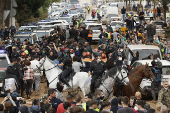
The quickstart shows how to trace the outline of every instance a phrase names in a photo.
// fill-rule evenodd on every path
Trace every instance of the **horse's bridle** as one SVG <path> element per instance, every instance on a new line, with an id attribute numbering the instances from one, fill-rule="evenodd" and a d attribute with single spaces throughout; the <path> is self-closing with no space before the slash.
<path id="1" fill-rule="evenodd" d="M 44 71 L 48 71 L 55 68 L 56 67 L 58 66 L 56 65 L 53 67 L 46 70 L 44 70 L 44 65 L 43 65 L 45 61 L 46 60 L 46 56 L 43 61 L 43 63 L 38 63 L 40 64 L 39 68 L 36 64 L 36 68 L 37 67 L 39 71 L 42 71 L 40 68 L 43 66 L 43 72 Z"/>
<path id="2" fill-rule="evenodd" d="M 105 88 L 109 95 L 108 94 L 107 100 L 110 96 L 110 95 L 113 91 L 113 88 L 111 92 L 105 87 L 104 83 L 102 84 L 104 88 Z M 120 73 L 122 69 L 121 67 L 121 69 L 115 77 L 115 78 L 113 76 L 109 76 L 114 79 L 115 79 Z M 121 82 L 126 78 L 129 76 L 123 77 L 122 72 L 121 75 L 122 79 L 120 80 Z"/>
<path id="3" fill-rule="evenodd" d="M 151 79 L 151 76 L 154 74 L 150 74 L 147 69 L 145 65 L 145 70 L 149 76 L 148 78 L 152 81 L 150 82 L 154 81 Z M 132 74 L 129 74 L 130 77 L 130 75 L 136 78 L 143 79 L 143 77 L 136 76 Z M 136 90 L 137 88 L 130 82 L 129 81 L 130 85 L 132 85 Z"/>
<path id="4" fill-rule="evenodd" d="M 56 64 L 55 66 L 51 68 L 46 70 L 44 69 L 44 65 L 42 64 L 44 64 L 44 63 L 46 59 L 46 56 L 41 64 L 39 61 L 40 66 L 38 67 L 36 64 L 37 69 L 41 72 L 42 70 L 40 68 L 43 66 L 43 72 L 44 71 L 48 71 L 55 68 L 56 67 L 58 66 Z M 48 83 L 50 84 L 59 76 L 55 77 L 51 82 Z"/>
<path id="5" fill-rule="evenodd" d="M 150 74 L 147 69 L 145 65 L 145 70 L 149 76 L 148 78 L 149 78 L 152 82 L 151 77 L 153 74 Z M 130 77 L 130 75 L 136 78 L 143 79 L 143 77 L 136 76 L 132 74 L 129 74 Z"/>

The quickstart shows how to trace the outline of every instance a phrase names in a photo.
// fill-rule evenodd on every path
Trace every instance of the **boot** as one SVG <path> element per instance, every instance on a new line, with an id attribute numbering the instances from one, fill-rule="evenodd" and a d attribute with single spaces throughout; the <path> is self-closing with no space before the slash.
<path id="1" fill-rule="evenodd" d="M 71 87 L 68 83 L 66 79 L 65 78 L 61 81 L 69 87 Z"/>

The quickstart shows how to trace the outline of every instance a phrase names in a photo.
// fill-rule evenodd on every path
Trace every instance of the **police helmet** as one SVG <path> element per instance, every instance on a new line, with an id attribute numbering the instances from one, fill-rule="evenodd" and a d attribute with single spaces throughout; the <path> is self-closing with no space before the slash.
<path id="1" fill-rule="evenodd" d="M 70 53 L 70 50 L 69 49 L 65 49 L 64 52 L 65 53 Z"/>

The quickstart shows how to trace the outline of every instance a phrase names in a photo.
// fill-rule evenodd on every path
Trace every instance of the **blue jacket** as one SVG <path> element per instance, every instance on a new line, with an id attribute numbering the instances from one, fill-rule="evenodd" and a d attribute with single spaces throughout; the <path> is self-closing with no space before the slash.
<path id="1" fill-rule="evenodd" d="M 156 68 L 158 67 L 153 67 L 152 70 L 153 74 L 155 75 L 157 83 L 159 81 L 161 81 L 161 73 L 160 69 Z"/>
<path id="2" fill-rule="evenodd" d="M 56 111 L 57 109 L 59 104 L 64 102 L 61 101 L 61 100 L 55 97 L 51 100 L 52 105 L 52 109 L 53 107 Z"/>

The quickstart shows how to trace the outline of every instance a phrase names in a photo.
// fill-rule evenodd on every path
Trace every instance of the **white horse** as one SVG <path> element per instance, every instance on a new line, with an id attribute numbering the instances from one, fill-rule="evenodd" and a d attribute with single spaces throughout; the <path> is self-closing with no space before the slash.
<path id="1" fill-rule="evenodd" d="M 98 89 L 99 89 L 103 90 L 105 97 L 109 96 L 113 93 L 113 89 L 114 81 L 115 77 L 118 77 L 124 84 L 128 84 L 129 80 L 127 76 L 127 74 L 125 70 L 120 68 L 114 68 L 116 69 L 109 70 L 107 73 L 106 78 L 103 83 Z M 56 64 L 47 57 L 43 57 L 40 61 L 40 65 L 36 67 L 42 68 L 40 69 L 45 69 L 45 73 L 48 81 L 49 83 L 49 88 L 56 88 L 57 84 L 59 81 L 58 75 L 63 71 L 57 66 L 56 65 Z M 84 72 L 77 72 L 73 77 L 73 79 L 69 81 L 70 86 L 74 87 L 73 88 L 73 89 L 77 89 L 79 87 L 82 91 L 84 95 L 88 94 L 90 91 L 90 86 L 91 82 L 87 82 L 88 77 L 88 73 Z M 65 84 L 63 90 L 66 90 L 68 88 Z M 112 91 L 110 92 L 108 94 L 108 91 Z M 111 88 L 112 86 L 112 90 Z"/>

